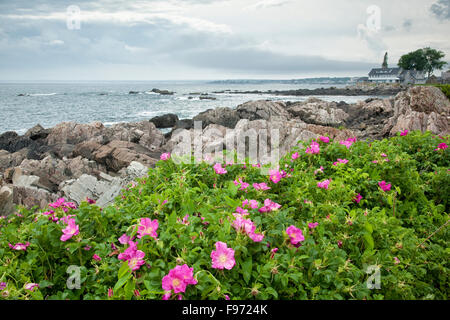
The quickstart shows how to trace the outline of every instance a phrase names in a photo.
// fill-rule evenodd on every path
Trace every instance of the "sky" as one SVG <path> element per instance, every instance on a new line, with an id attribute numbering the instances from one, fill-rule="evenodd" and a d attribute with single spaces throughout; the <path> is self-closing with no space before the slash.
<path id="1" fill-rule="evenodd" d="M 45 0 L 0 0 L 0 80 L 194 80 L 225 79 L 287 79 L 311 77 L 367 76 L 371 68 L 381 66 L 384 54 L 388 51 L 390 67 L 396 65 L 401 55 L 427 46 L 443 51 L 446 55 L 445 60 L 450 62 L 450 0 L 205 0 L 154 0 L 140 1 L 118 0 Z"/>

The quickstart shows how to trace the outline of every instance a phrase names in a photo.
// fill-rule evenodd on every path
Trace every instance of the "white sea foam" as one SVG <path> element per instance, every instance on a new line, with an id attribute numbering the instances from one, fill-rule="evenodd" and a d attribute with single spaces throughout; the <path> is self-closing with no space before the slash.
<path id="1" fill-rule="evenodd" d="M 124 123 L 127 121 L 120 121 L 116 122 L 104 122 L 103 124 L 106 126 L 111 126 L 117 124 Z"/>
<path id="2" fill-rule="evenodd" d="M 160 112 L 156 111 L 143 111 L 138 113 L 135 115 L 142 117 L 155 116 L 161 112 L 159 111 Z"/>
<path id="3" fill-rule="evenodd" d="M 17 130 L 13 130 L 19 135 L 23 135 L 29 130 L 27 129 L 19 129 Z"/>
<path id="4" fill-rule="evenodd" d="M 37 93 L 33 94 L 26 94 L 29 96 L 50 96 L 57 95 L 57 93 Z"/>

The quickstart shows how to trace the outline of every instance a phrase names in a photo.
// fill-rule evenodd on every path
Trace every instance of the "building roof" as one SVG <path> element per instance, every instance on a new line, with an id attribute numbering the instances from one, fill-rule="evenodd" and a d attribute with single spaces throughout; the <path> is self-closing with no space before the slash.
<path id="1" fill-rule="evenodd" d="M 375 68 L 371 70 L 369 74 L 369 77 L 380 76 L 397 76 L 400 74 L 401 70 L 401 68 Z"/>
<path id="2" fill-rule="evenodd" d="M 401 77 L 406 77 L 407 73 L 408 74 L 412 77 L 417 80 L 422 80 L 426 78 L 425 73 L 424 71 L 408 70 L 402 70 L 401 75 Z"/>

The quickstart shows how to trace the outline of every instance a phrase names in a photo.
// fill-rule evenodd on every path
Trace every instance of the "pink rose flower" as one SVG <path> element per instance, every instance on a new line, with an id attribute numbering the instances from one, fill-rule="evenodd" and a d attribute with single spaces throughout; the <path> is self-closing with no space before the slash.
<path id="1" fill-rule="evenodd" d="M 146 235 L 150 235 L 152 237 L 156 240 L 157 236 L 156 230 L 157 230 L 159 225 L 157 220 L 156 219 L 152 221 L 150 218 L 142 218 L 139 225 L 138 226 L 138 236 L 137 236 L 139 239 Z"/>
<path id="2" fill-rule="evenodd" d="M 334 161 L 333 166 L 337 166 L 339 164 L 344 164 L 348 163 L 348 160 L 346 159 L 339 159 L 338 157 L 337 162 L 335 162 Z"/>
<path id="3" fill-rule="evenodd" d="M 256 190 L 270 190 L 271 188 L 267 186 L 267 184 L 263 182 L 264 183 L 254 183 L 253 186 Z"/>
<path id="4" fill-rule="evenodd" d="M 331 181 L 332 180 L 326 179 L 328 180 L 325 180 L 321 182 L 320 182 L 316 185 L 320 188 L 324 189 L 328 189 L 329 185 Z"/>
<path id="5" fill-rule="evenodd" d="M 314 141 L 313 141 L 309 147 L 307 148 L 305 152 L 311 154 L 319 154 L 320 152 L 320 147 L 319 143 L 318 143 Z"/>
<path id="6" fill-rule="evenodd" d="M 213 167 L 216 173 L 217 174 L 222 175 L 227 173 L 227 170 L 221 167 L 223 166 L 219 163 L 216 163 Z"/>
<path id="7" fill-rule="evenodd" d="M 286 229 L 286 233 L 289 235 L 291 243 L 294 245 L 296 245 L 301 242 L 305 240 L 305 239 L 302 233 L 302 230 L 295 227 L 295 226 L 292 225 Z"/>
<path id="8" fill-rule="evenodd" d="M 66 228 L 62 230 L 63 234 L 60 238 L 60 240 L 64 242 L 68 240 L 74 236 L 79 234 L 79 227 L 80 226 L 76 225 L 75 219 L 69 219 L 68 222 L 68 224 Z"/>
<path id="9" fill-rule="evenodd" d="M 189 268 L 185 263 L 183 266 L 177 266 L 169 271 L 169 274 L 163 277 L 162 282 L 162 287 L 166 292 L 163 298 L 169 299 L 172 289 L 174 293 L 180 293 L 185 292 L 187 285 L 192 284 L 194 285 L 197 284 L 197 280 L 194 279 L 193 274 L 193 268 Z"/>
<path id="10" fill-rule="evenodd" d="M 382 181 L 378 183 L 380 187 L 384 192 L 392 190 L 391 189 L 391 184 L 388 184 L 384 181 Z"/>
<path id="11" fill-rule="evenodd" d="M 216 250 L 213 250 L 211 253 L 212 264 L 212 268 L 217 269 L 223 270 L 224 269 L 231 270 L 235 265 L 236 264 L 234 256 L 235 251 L 231 248 L 228 248 L 226 243 L 222 242 L 218 241 L 220 242 L 216 242 L 215 247 L 216 245 Z"/>
<path id="12" fill-rule="evenodd" d="M 354 199 L 353 197 L 353 201 L 357 203 L 361 203 L 360 202 L 362 198 L 362 196 L 358 193 L 355 197 Z"/>
<path id="13" fill-rule="evenodd" d="M 170 153 L 164 153 L 160 156 L 160 160 L 166 161 L 170 159 L 171 156 Z"/>
<path id="14" fill-rule="evenodd" d="M 270 200 L 271 199 L 266 199 L 263 207 L 259 209 L 259 212 L 263 213 L 265 212 L 269 212 L 278 210 L 282 206 Z"/>
<path id="15" fill-rule="evenodd" d="M 444 150 L 448 148 L 448 145 L 446 143 L 442 143 L 440 144 L 439 144 L 437 149 L 435 149 L 435 151 Z"/>
<path id="16" fill-rule="evenodd" d="M 22 251 L 26 251 L 28 246 L 31 244 L 28 242 L 24 243 L 26 244 L 20 243 L 18 243 L 14 245 L 14 246 L 9 243 L 9 247 L 13 250 Z"/>
<path id="17" fill-rule="evenodd" d="M 270 180 L 274 183 L 277 184 L 281 179 L 282 178 L 282 174 L 277 170 L 270 170 L 269 172 L 270 176 Z"/>
<path id="18" fill-rule="evenodd" d="M 309 223 L 308 226 L 310 229 L 313 229 L 317 227 L 319 223 L 317 222 L 313 223 Z"/>
<path id="19" fill-rule="evenodd" d="M 29 283 L 25 284 L 24 288 L 27 290 L 32 291 L 35 289 L 33 288 L 39 288 L 39 284 L 35 283 Z"/>

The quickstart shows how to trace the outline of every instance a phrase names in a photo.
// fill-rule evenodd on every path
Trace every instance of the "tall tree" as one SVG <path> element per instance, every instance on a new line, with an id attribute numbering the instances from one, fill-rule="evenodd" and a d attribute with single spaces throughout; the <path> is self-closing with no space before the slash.
<path id="1" fill-rule="evenodd" d="M 399 59 L 398 66 L 406 70 L 410 70 L 423 71 L 427 72 L 429 77 L 431 76 L 434 70 L 441 70 L 447 63 L 441 60 L 445 55 L 442 51 L 438 51 L 434 49 L 428 47 L 426 48 L 417 50 L 404 55 Z"/>
<path id="2" fill-rule="evenodd" d="M 388 68 L 388 53 L 386 52 L 384 56 L 383 65 L 382 63 L 382 68 Z"/>
<path id="3" fill-rule="evenodd" d="M 434 70 L 442 70 L 443 68 L 447 63 L 447 62 L 441 60 L 445 55 L 442 51 L 438 51 L 434 49 L 428 47 L 424 49 L 424 51 L 425 57 L 427 61 L 427 63 L 425 67 L 425 71 L 428 73 L 428 77 L 430 77 Z"/>

